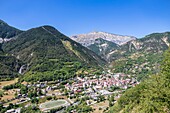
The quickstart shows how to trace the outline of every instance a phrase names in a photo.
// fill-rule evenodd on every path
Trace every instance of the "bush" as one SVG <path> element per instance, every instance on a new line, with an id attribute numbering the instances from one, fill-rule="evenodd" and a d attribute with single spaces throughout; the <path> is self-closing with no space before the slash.
<path id="1" fill-rule="evenodd" d="M 53 98 L 51 96 L 47 96 L 46 98 L 47 100 L 51 100 Z"/>

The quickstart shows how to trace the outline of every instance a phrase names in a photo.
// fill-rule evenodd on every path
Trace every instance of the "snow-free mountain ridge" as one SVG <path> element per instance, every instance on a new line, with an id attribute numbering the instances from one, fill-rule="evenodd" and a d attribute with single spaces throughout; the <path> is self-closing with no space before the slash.
<path id="1" fill-rule="evenodd" d="M 124 44 L 132 40 L 134 40 L 137 38 L 133 36 L 119 35 L 110 33 L 98 31 L 99 32 L 91 32 L 86 34 L 82 34 L 71 36 L 70 38 L 82 44 L 82 45 L 87 47 L 91 45 L 92 44 L 94 44 L 96 39 L 102 38 L 103 39 L 117 44 L 120 45 Z"/>

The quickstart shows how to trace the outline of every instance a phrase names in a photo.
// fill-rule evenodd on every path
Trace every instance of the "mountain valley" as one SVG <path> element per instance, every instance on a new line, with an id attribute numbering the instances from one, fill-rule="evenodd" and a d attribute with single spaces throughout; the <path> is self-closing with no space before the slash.
<path id="1" fill-rule="evenodd" d="M 58 69 L 57 74 L 63 74 L 68 73 L 67 74 L 72 72 L 73 76 L 76 71 L 76 70 L 81 69 L 83 64 L 83 68 L 98 67 L 100 68 L 107 62 L 101 58 L 93 52 L 84 47 L 62 34 L 54 28 L 50 26 L 43 26 L 31 29 L 27 31 L 22 31 L 20 34 L 14 33 L 14 35 L 12 30 L 16 31 L 16 28 L 11 27 L 5 23 L 1 23 L 1 25 L 4 25 L 2 31 L 0 31 L 1 35 L 2 34 L 1 38 L 5 40 L 3 32 L 5 31 L 6 34 L 12 34 L 10 38 L 10 41 L 3 41 L 3 43 L 1 43 L 1 53 L 2 51 L 1 57 L 2 59 L 0 63 L 4 66 L 0 67 L 2 68 L 1 75 L 8 75 L 9 72 L 7 73 L 8 68 L 11 69 L 9 70 L 11 74 L 12 74 L 10 70 L 12 69 L 16 67 L 15 73 L 19 70 L 18 66 L 25 65 L 26 65 L 25 74 L 29 73 L 28 77 L 29 76 L 30 76 L 32 72 L 32 79 L 36 79 L 33 77 L 38 77 L 44 75 L 43 73 L 49 74 L 49 80 L 50 78 L 50 74 Z M 10 63 L 2 62 L 7 60 L 4 60 L 10 57 L 14 58 L 14 59 L 18 62 L 18 60 L 23 63 L 20 64 L 18 63 L 17 64 L 12 61 Z M 70 69 L 68 68 L 66 67 L 70 67 Z M 69 77 L 69 75 L 66 76 Z"/>
<path id="2" fill-rule="evenodd" d="M 153 74 L 159 72 L 159 67 L 160 63 L 162 60 L 163 56 L 163 52 L 168 49 L 170 41 L 170 32 L 160 33 L 155 33 L 151 34 L 139 39 L 132 37 L 127 37 L 121 38 L 123 37 L 118 37 L 116 38 L 117 42 L 122 42 L 122 44 L 114 42 L 112 38 L 111 37 L 107 37 L 107 35 L 98 35 L 102 32 L 96 32 L 94 33 L 90 33 L 86 35 L 79 35 L 71 37 L 73 39 L 80 43 L 86 47 L 87 47 L 99 55 L 107 61 L 110 62 L 109 66 L 114 73 L 120 73 L 122 72 L 128 74 L 133 74 L 137 76 L 139 81 L 143 79 L 148 76 L 146 75 Z M 103 36 L 105 38 L 100 38 Z M 90 40 L 94 40 L 90 42 L 89 43 Z M 122 35 L 117 35 L 120 36 Z"/>
<path id="3" fill-rule="evenodd" d="M 1 20 L 0 21 L 0 112 L 13 112 L 17 111 L 23 113 L 31 112 L 33 113 L 50 112 L 48 113 L 60 112 L 69 113 L 67 112 L 84 113 L 98 112 L 115 113 L 129 113 L 160 112 L 169 112 L 170 93 L 168 89 L 170 88 L 169 81 L 169 58 L 170 32 L 158 33 L 153 33 L 141 38 L 137 38 L 133 36 L 126 36 L 103 32 L 94 32 L 68 37 L 60 32 L 54 27 L 47 25 L 42 26 L 23 31 L 13 27 Z"/>

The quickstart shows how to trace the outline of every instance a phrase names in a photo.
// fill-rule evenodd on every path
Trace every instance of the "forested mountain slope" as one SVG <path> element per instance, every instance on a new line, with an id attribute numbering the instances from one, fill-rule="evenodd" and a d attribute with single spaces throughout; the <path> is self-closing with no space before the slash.
<path id="1" fill-rule="evenodd" d="M 35 28 L 34 28 L 24 32 L 16 36 L 16 38 L 4 43 L 2 46 L 3 51 L 8 54 L 13 56 L 19 60 L 24 64 L 25 70 L 25 76 L 26 80 L 39 80 L 43 79 L 48 80 L 63 78 L 61 79 L 66 79 L 75 75 L 75 73 L 78 69 L 91 67 L 98 68 L 96 67 L 101 68 L 101 66 L 104 66 L 106 62 L 93 52 L 82 46 L 78 43 L 74 41 L 62 34 L 54 28 L 50 26 L 43 26 Z"/>
<path id="2" fill-rule="evenodd" d="M 135 87 L 128 90 L 124 93 L 113 107 L 112 106 L 109 112 L 112 113 L 135 113 L 169 113 L 170 111 L 170 82 L 169 84 L 170 78 L 170 49 L 164 53 L 164 59 L 161 66 L 161 71 L 159 74 L 155 75 L 150 75 L 148 79 L 142 82 L 138 85 Z"/>
<path id="3" fill-rule="evenodd" d="M 164 51 L 168 49 L 170 42 L 170 32 L 166 32 L 164 33 L 155 33 L 148 35 L 143 38 L 134 40 L 127 43 L 123 45 L 117 49 L 108 54 L 112 62 L 110 66 L 112 67 L 114 73 L 115 72 L 122 72 L 130 74 L 134 74 L 138 76 L 138 80 L 140 80 L 144 78 L 149 74 L 153 74 L 159 72 L 159 69 L 160 63 L 162 60 L 163 55 L 162 55 Z"/>
<path id="4" fill-rule="evenodd" d="M 0 21 L 0 43 L 2 39 L 4 39 L 8 40 L 8 39 L 13 37 L 23 32 L 23 31 L 20 30 L 8 25 L 8 24 L 1 20 Z"/>

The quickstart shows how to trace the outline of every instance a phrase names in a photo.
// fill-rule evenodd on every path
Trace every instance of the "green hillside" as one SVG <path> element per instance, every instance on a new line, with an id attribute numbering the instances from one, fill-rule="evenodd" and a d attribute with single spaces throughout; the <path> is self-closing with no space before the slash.
<path id="1" fill-rule="evenodd" d="M 11 38 L 21 33 L 22 31 L 10 26 L 6 23 L 4 21 L 0 20 L 0 38 Z"/>
<path id="2" fill-rule="evenodd" d="M 12 79 L 18 76 L 18 71 L 20 67 L 22 64 L 22 62 L 17 59 L 15 59 L 17 58 L 13 56 L 4 52 L 4 49 L 3 51 L 2 47 L 4 43 L 4 41 L 1 43 L 0 41 L 0 80 L 7 80 Z M 8 25 L 8 24 L 1 20 L 0 21 L 0 40 L 2 39 L 6 39 L 4 40 L 12 38 L 18 35 L 24 31 L 22 31 L 17 29 L 13 27 Z"/>
<path id="3" fill-rule="evenodd" d="M 84 47 L 62 34 L 54 28 L 50 26 L 41 26 L 43 27 L 34 28 L 24 32 L 21 34 L 17 36 L 17 38 L 3 44 L 3 50 L 7 53 L 13 55 L 27 65 L 27 69 L 24 78 L 24 80 L 28 81 L 45 80 L 67 79 L 74 76 L 77 71 L 82 68 L 101 68 L 101 66 L 104 66 L 106 62 L 98 56 L 93 52 Z"/>
<path id="4" fill-rule="evenodd" d="M 163 55 L 162 55 L 165 50 L 167 50 L 170 43 L 170 32 L 165 32 L 167 33 L 156 33 L 148 35 L 146 37 L 128 42 L 127 44 L 123 45 L 115 52 L 109 57 L 112 59 L 114 59 L 112 63 L 111 64 L 113 71 L 114 72 L 123 72 L 129 74 L 133 74 L 137 76 L 139 81 L 147 77 L 148 74 L 155 74 L 160 71 L 159 70 L 160 63 L 163 57 Z"/>
<path id="5" fill-rule="evenodd" d="M 119 45 L 118 45 L 115 43 L 105 40 L 101 38 L 97 38 L 99 39 L 96 39 L 94 44 L 92 44 L 89 46 L 88 47 L 88 48 L 96 53 L 104 58 L 104 59 L 109 60 L 107 57 L 107 54 L 111 51 L 116 50 L 114 49 L 118 49 Z"/>
<path id="6" fill-rule="evenodd" d="M 165 54 L 164 59 L 161 66 L 161 71 L 159 74 L 155 75 L 150 75 L 148 79 L 142 82 L 138 85 L 137 86 L 126 91 L 120 98 L 114 106 L 110 109 L 109 113 L 169 113 L 170 111 L 170 82 L 169 84 L 170 78 L 170 48 Z"/>
<path id="7" fill-rule="evenodd" d="M 18 71 L 22 64 L 22 62 L 14 57 L 15 56 L 11 56 L 3 55 L 1 53 L 0 58 L 0 80 L 9 80 L 14 78 L 18 76 Z"/>

